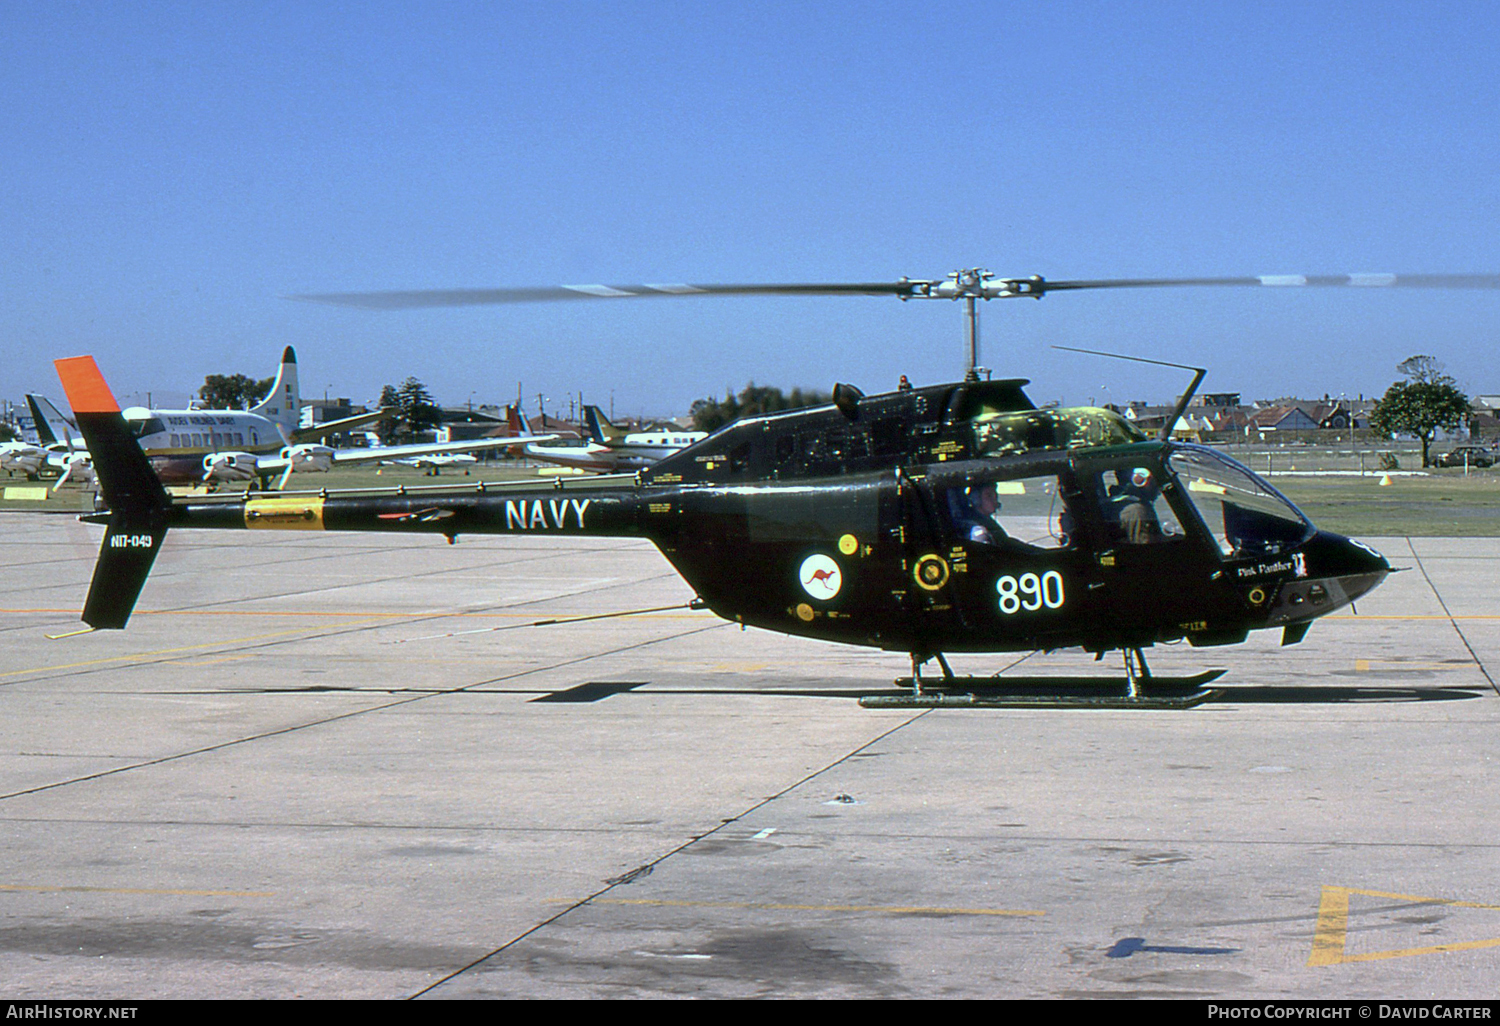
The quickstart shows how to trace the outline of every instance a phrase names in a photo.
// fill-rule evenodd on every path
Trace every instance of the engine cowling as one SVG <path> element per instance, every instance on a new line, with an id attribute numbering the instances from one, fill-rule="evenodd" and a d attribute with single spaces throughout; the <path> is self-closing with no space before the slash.
<path id="1" fill-rule="evenodd" d="M 284 449 L 281 456 L 290 461 L 293 472 L 314 472 L 319 473 L 329 471 L 334 461 L 334 448 L 319 444 L 302 444 Z"/>
<path id="2" fill-rule="evenodd" d="M 35 475 L 46 461 L 46 451 L 40 447 L 21 443 L 15 443 L 0 451 L 0 468 L 9 471 L 20 471 L 29 476 Z"/>
<path id="3" fill-rule="evenodd" d="M 245 452 L 222 452 L 207 454 L 203 460 L 204 473 L 203 482 L 220 482 L 247 481 L 255 477 L 258 467 L 258 460 L 253 454 Z"/>

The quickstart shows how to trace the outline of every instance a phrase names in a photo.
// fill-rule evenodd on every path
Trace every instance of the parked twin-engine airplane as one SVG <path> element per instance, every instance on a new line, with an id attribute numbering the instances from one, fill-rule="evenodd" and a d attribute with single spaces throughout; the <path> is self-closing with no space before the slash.
<path id="1" fill-rule="evenodd" d="M 64 481 L 92 475 L 88 454 L 81 441 L 74 442 L 74 428 L 44 397 L 28 394 L 27 398 L 38 439 L 36 443 L 17 441 L 0 444 L 0 469 L 12 473 L 19 471 L 29 480 L 40 480 L 44 474 L 58 478 L 53 491 Z"/>
<path id="2" fill-rule="evenodd" d="M 408 466 L 424 470 L 432 476 L 439 476 L 440 470 L 445 467 L 454 468 L 468 468 L 477 463 L 477 458 L 470 454 L 445 451 L 426 455 L 411 456 L 400 458 L 388 458 L 380 460 L 382 464 Z"/>
<path id="3" fill-rule="evenodd" d="M 596 406 L 586 404 L 583 408 L 590 439 L 583 445 L 541 445 L 534 441 L 525 447 L 526 456 L 561 465 L 595 472 L 608 473 L 645 469 L 707 437 L 707 432 L 670 429 L 628 433 L 610 422 Z"/>
<path id="4" fill-rule="evenodd" d="M 245 411 L 234 410 L 127 408 L 121 413 L 162 481 L 171 484 L 248 480 L 284 470 L 286 464 L 262 467 L 262 461 L 295 460 L 295 455 L 287 451 L 309 435 L 301 434 L 296 355 L 292 347 L 286 347 L 271 391 L 261 402 Z M 379 415 L 366 415 L 318 427 L 318 435 L 370 423 Z"/>
<path id="5" fill-rule="evenodd" d="M 68 481 L 90 485 L 95 482 L 92 458 L 75 423 L 63 416 L 45 396 L 27 393 L 26 398 L 32 414 L 39 441 L 47 451 L 46 465 L 58 475 L 51 491 L 55 492 Z"/>

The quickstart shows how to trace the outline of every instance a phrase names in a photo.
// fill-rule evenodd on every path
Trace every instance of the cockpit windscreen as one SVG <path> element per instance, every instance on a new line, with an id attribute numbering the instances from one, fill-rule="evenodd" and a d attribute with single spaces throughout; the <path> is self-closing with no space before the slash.
<path id="1" fill-rule="evenodd" d="M 1300 511 L 1273 488 L 1240 464 L 1210 449 L 1194 446 L 1184 446 L 1173 450 L 1169 464 L 1185 495 L 1194 506 L 1226 556 L 1247 558 L 1276 554 L 1305 540 L 1313 531 L 1312 525 Z"/>

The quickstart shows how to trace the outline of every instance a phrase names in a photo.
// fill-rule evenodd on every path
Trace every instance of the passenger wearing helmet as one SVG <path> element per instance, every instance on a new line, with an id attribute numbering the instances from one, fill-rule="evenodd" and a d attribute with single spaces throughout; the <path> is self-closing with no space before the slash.
<path id="1" fill-rule="evenodd" d="M 1149 469 L 1137 466 L 1126 475 L 1118 471 L 1114 473 L 1118 483 L 1108 488 L 1110 510 L 1119 523 L 1125 542 L 1134 545 L 1145 545 L 1161 539 L 1162 530 L 1153 508 L 1159 490 Z"/>

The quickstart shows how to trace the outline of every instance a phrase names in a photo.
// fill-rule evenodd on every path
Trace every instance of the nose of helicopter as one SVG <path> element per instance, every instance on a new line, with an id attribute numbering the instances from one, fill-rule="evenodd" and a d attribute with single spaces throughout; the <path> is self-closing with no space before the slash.
<path id="1" fill-rule="evenodd" d="M 1295 577 L 1285 583 L 1278 593 L 1269 618 L 1270 624 L 1284 624 L 1313 619 L 1351 603 L 1378 586 L 1391 571 L 1390 565 L 1382 554 L 1362 542 L 1328 532 L 1320 531 L 1292 555 Z"/>

